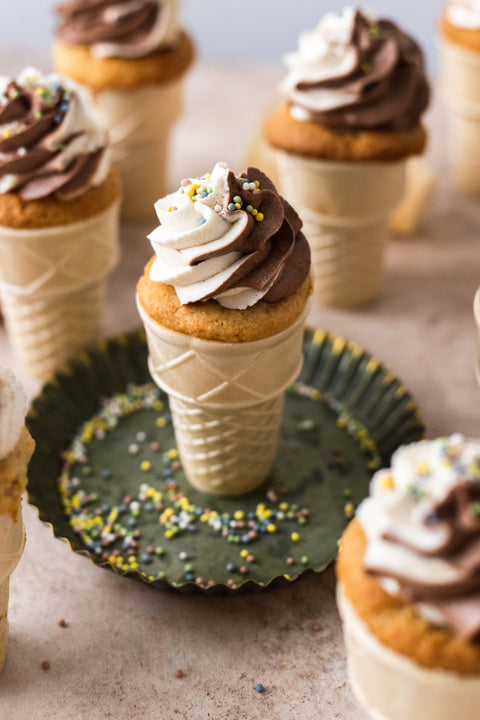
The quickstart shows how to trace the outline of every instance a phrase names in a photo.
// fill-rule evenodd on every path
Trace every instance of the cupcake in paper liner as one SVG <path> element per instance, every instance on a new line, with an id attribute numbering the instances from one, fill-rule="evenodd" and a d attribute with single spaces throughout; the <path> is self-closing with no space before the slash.
<path id="1" fill-rule="evenodd" d="M 16 78 L 0 77 L 0 297 L 8 335 L 19 360 L 33 377 L 44 380 L 66 359 L 101 336 L 106 277 L 118 261 L 118 214 L 120 195 L 120 183 L 117 173 L 111 168 L 107 134 L 92 117 L 86 99 L 74 83 L 55 74 L 43 75 L 36 69 L 27 68 Z"/>
<path id="2" fill-rule="evenodd" d="M 120 172 L 124 188 L 123 215 L 130 219 L 152 219 L 154 202 L 166 189 L 170 131 L 182 112 L 182 86 L 184 75 L 193 60 L 193 45 L 188 35 L 181 29 L 179 0 L 95 0 L 75 0 L 58 5 L 59 24 L 54 51 L 55 66 L 59 72 L 74 79 L 88 90 L 97 120 L 109 130 L 113 152 L 113 159 Z"/>
<path id="3" fill-rule="evenodd" d="M 27 484 L 27 468 L 34 449 L 34 442 L 24 425 L 24 419 L 27 405 L 26 398 L 20 385 L 15 378 L 11 370 L 0 366 L 0 671 L 4 665 L 8 638 L 8 616 L 9 582 L 10 576 L 20 559 L 24 548 L 25 538 L 21 508 L 21 496 Z"/>
<path id="4" fill-rule="evenodd" d="M 155 208 L 161 224 L 148 236 L 156 253 L 137 286 L 137 304 L 147 332 L 150 371 L 155 381 L 169 396 L 178 448 L 187 478 L 196 488 L 216 494 L 240 495 L 256 488 L 266 479 L 275 456 L 285 391 L 301 369 L 303 326 L 311 290 L 310 254 L 299 217 L 264 174 L 252 167 L 238 177 L 223 163 L 218 163 L 210 174 L 184 180 L 177 191 L 157 201 Z"/>
<path id="5" fill-rule="evenodd" d="M 300 35 L 298 51 L 285 56 L 289 72 L 282 88 L 286 101 L 268 115 L 263 130 L 266 141 L 276 154 L 281 188 L 285 196 L 296 208 L 304 221 L 305 233 L 311 245 L 316 296 L 324 303 L 341 306 L 354 306 L 372 301 L 380 290 L 383 256 L 390 218 L 404 195 L 405 159 L 423 152 L 426 141 L 426 132 L 420 121 L 429 97 L 422 52 L 415 41 L 388 19 L 375 19 L 353 7 L 347 7 L 340 16 L 329 12 L 314 30 Z"/>
<path id="6" fill-rule="evenodd" d="M 475 0 L 450 0 L 445 5 L 440 21 L 440 32 L 439 43 L 440 57 L 439 90 L 447 110 L 447 124 L 449 147 L 449 157 L 455 183 L 463 191 L 475 194 L 480 193 L 480 164 L 476 150 L 480 142 L 480 3 Z"/>
<path id="7" fill-rule="evenodd" d="M 339 608 L 343 623 L 349 674 L 356 695 L 371 717 L 377 720 L 423 720 L 427 718 L 477 720 L 480 696 L 480 440 L 469 440 L 460 435 L 405 445 L 393 454 L 391 469 L 379 470 L 372 480 L 369 498 L 362 503 L 342 538 L 337 566 Z"/>

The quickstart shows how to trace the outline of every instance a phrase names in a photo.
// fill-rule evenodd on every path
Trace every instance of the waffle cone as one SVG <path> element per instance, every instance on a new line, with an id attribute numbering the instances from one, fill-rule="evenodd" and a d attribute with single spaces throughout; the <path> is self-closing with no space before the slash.
<path id="1" fill-rule="evenodd" d="M 170 130 L 180 115 L 182 110 L 181 79 L 168 83 L 142 86 L 135 89 L 106 89 L 89 93 L 92 101 L 92 107 L 100 124 L 108 129 L 112 151 L 112 159 L 121 176 L 123 189 L 122 214 L 125 218 L 135 220 L 151 218 L 155 201 L 167 193 L 166 175 Z"/>
<path id="2" fill-rule="evenodd" d="M 476 194 L 480 193 L 480 161 L 477 150 L 480 145 L 480 54 L 441 39 L 440 44 L 440 93 L 448 111 L 447 118 L 447 128 L 450 159 L 455 183 L 464 192 Z"/>
<path id="3" fill-rule="evenodd" d="M 171 331 L 161 326 L 149 317 L 137 299 L 137 305 L 146 330 L 149 352 L 149 367 L 153 379 L 169 396 L 173 422 L 179 453 L 188 479 L 192 485 L 203 491 L 225 495 L 240 495 L 255 489 L 266 479 L 275 457 L 282 414 L 284 391 L 297 377 L 302 365 L 303 326 L 307 308 L 291 327 L 273 336 L 250 342 L 226 343 L 202 340 Z"/>
<path id="4" fill-rule="evenodd" d="M 404 195 L 405 161 L 385 162 L 336 162 L 307 158 L 280 151 L 276 152 L 283 195 L 296 209 L 303 221 L 305 234 L 310 244 L 314 279 L 314 293 L 321 302 L 328 305 L 351 307 L 361 305 L 374 300 L 380 290 L 385 246 L 392 214 Z"/>
<path id="5" fill-rule="evenodd" d="M 9 626 L 8 619 L 9 587 L 9 582 L 10 576 L 20 559 L 23 552 L 25 541 L 25 535 L 21 511 L 19 507 L 14 520 L 9 516 L 3 514 L 0 518 L 0 671 L 5 663 L 8 638 L 8 630 Z"/>
<path id="6" fill-rule="evenodd" d="M 0 296 L 8 335 L 18 357 L 30 374 L 40 380 L 46 380 L 61 363 L 80 349 L 99 337 L 101 330 L 106 278 L 116 264 L 119 256 L 117 223 L 119 203 L 115 203 L 100 214 L 81 222 L 32 230 L 0 228 Z"/>

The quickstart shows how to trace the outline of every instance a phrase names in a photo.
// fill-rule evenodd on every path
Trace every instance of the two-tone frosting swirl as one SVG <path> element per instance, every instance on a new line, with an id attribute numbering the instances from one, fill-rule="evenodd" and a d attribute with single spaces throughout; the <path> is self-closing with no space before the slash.
<path id="1" fill-rule="evenodd" d="M 292 116 L 299 120 L 312 120 L 334 130 L 378 130 L 401 131 L 415 128 L 428 103 L 429 95 L 422 52 L 417 43 L 387 19 L 374 20 L 352 7 L 347 7 L 341 16 L 329 12 L 314 31 L 300 35 L 298 52 L 287 55 L 285 60 L 289 70 L 284 87 Z"/>
<path id="2" fill-rule="evenodd" d="M 11 370 L 0 365 L 0 460 L 4 459 L 13 451 L 19 440 L 22 430 L 27 407 L 27 400 L 23 389 Z"/>
<path id="3" fill-rule="evenodd" d="M 459 434 L 431 441 L 425 441 L 400 448 L 393 456 L 391 470 L 378 471 L 372 481 L 370 497 L 361 504 L 357 516 L 368 539 L 364 561 L 367 571 L 379 577 L 385 590 L 415 604 L 419 612 L 434 624 L 450 627 L 461 636 L 473 640 L 480 640 L 480 440 L 467 440 Z"/>
<path id="4" fill-rule="evenodd" d="M 94 57 L 112 57 L 135 58 L 142 57 L 156 51 L 170 47 L 176 42 L 179 32 L 179 19 L 178 0 L 72 0 L 61 5 L 56 9 L 62 20 L 57 34 L 63 42 L 72 45 L 88 45 Z"/>
<path id="5" fill-rule="evenodd" d="M 449 0 L 445 8 L 445 15 L 449 22 L 456 27 L 468 30 L 476 30 L 480 29 L 480 0 Z"/>
<path id="6" fill-rule="evenodd" d="M 310 253 L 308 244 L 301 231 L 302 223 L 295 211 L 278 193 L 271 181 L 257 169 L 250 168 L 238 178 L 224 163 L 218 163 L 211 173 L 201 178 L 184 180 L 177 191 L 159 200 L 154 206 L 161 224 L 149 236 L 156 255 L 150 274 L 151 280 L 173 285 L 181 303 L 185 304 L 212 298 L 227 308 L 244 309 L 261 300 L 276 302 L 292 294 L 305 281 L 310 269 Z"/>
<path id="7" fill-rule="evenodd" d="M 89 188 L 101 184 L 105 179 L 110 169 L 110 158 L 107 146 L 107 133 L 95 121 L 79 88 L 72 82 L 54 74 L 43 76 L 34 68 L 27 68 L 15 79 L 0 76 L 0 194 L 16 191 L 23 201 L 34 200 L 54 195 L 61 200 L 70 200 L 82 194 Z"/>

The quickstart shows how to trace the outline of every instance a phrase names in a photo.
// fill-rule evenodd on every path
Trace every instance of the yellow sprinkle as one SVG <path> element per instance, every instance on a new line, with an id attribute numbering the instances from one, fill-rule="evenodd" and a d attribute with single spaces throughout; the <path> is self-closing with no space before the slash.
<path id="1" fill-rule="evenodd" d="M 259 188 L 260 183 L 259 182 L 257 179 L 255 182 L 254 180 L 254 185 L 255 183 L 256 188 Z"/>
<path id="2" fill-rule="evenodd" d="M 170 539 L 175 535 L 173 534 L 175 534 L 173 530 L 169 529 L 170 530 L 166 530 L 164 534 L 165 538 Z"/>
<path id="3" fill-rule="evenodd" d="M 289 506 L 290 505 L 286 502 L 281 502 L 279 506 L 279 509 L 284 512 L 288 510 Z"/>
<path id="4" fill-rule="evenodd" d="M 155 400 L 152 405 L 153 409 L 157 411 L 161 410 L 164 408 L 164 404 L 163 401 L 159 400 Z"/>
<path id="5" fill-rule="evenodd" d="M 10 131 L 7 129 L 6 129 L 2 131 L 2 134 L 3 138 L 8 138 L 10 135 Z"/>
<path id="6" fill-rule="evenodd" d="M 273 523 L 271 523 L 267 525 L 267 532 L 271 533 L 275 533 L 277 530 L 277 526 Z"/>
<path id="7" fill-rule="evenodd" d="M 160 417 L 156 419 L 156 426 L 162 428 L 166 426 L 166 420 L 164 417 Z"/>
<path id="8" fill-rule="evenodd" d="M 264 216 L 261 212 L 257 212 L 256 217 L 255 215 L 255 220 L 259 222 L 263 221 L 264 217 Z"/>
<path id="9" fill-rule="evenodd" d="M 249 553 L 250 552 L 246 549 L 242 549 L 240 552 L 240 556 L 243 558 L 244 558 L 248 557 Z"/>
<path id="10" fill-rule="evenodd" d="M 141 462 L 140 467 L 142 471 L 146 472 L 150 470 L 152 466 L 150 461 L 146 460 L 145 460 Z"/>
<path id="11" fill-rule="evenodd" d="M 175 449 L 170 449 L 167 454 L 170 459 L 177 459 L 178 457 L 178 451 Z"/>
<path id="12" fill-rule="evenodd" d="M 300 539 L 300 534 L 296 532 L 292 532 L 290 537 L 291 537 L 292 542 L 298 542 Z"/>
<path id="13" fill-rule="evenodd" d="M 128 558 L 129 565 L 130 564 L 135 563 L 137 560 L 136 556 L 133 555 Z"/>
<path id="14" fill-rule="evenodd" d="M 139 566 L 138 562 L 134 562 L 130 564 L 130 569 L 135 570 L 139 568 Z"/>
<path id="15" fill-rule="evenodd" d="M 254 217 L 255 216 L 258 214 L 258 210 L 254 208 L 251 213 Z"/>
<path id="16" fill-rule="evenodd" d="M 292 577 L 288 574 L 284 574 L 285 579 L 290 580 L 291 578 Z"/>
<path id="17" fill-rule="evenodd" d="M 237 209 L 241 209 L 241 207 L 242 207 L 240 203 L 235 203 L 235 208 Z"/>
<path id="18" fill-rule="evenodd" d="M 234 519 L 238 520 L 242 520 L 244 517 L 244 513 L 242 510 L 238 510 L 234 512 Z"/>
<path id="19" fill-rule="evenodd" d="M 395 485 L 393 479 L 390 474 L 389 476 L 384 477 L 381 482 L 381 486 L 385 489 L 394 489 Z"/>

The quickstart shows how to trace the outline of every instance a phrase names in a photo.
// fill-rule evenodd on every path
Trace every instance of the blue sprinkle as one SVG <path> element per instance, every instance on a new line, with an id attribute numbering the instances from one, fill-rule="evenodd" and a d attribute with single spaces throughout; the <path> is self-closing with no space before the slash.
<path id="1" fill-rule="evenodd" d="M 127 508 L 128 507 L 124 504 L 120 504 L 118 508 L 120 514 L 122 514 L 126 512 Z"/>
<path id="2" fill-rule="evenodd" d="M 60 107 L 59 108 L 62 113 L 66 113 L 68 111 L 69 107 L 69 103 L 65 101 L 63 101 L 60 105 Z"/>
<path id="3" fill-rule="evenodd" d="M 61 115 L 55 115 L 54 118 L 54 123 L 58 125 L 62 122 L 62 118 L 63 119 Z"/>
<path id="4" fill-rule="evenodd" d="M 136 519 L 133 517 L 129 517 L 126 522 L 129 527 L 136 527 L 137 523 Z"/>
<path id="5" fill-rule="evenodd" d="M 193 581 L 195 578 L 194 574 L 190 572 L 186 573 L 185 574 L 185 579 L 188 581 Z"/>
<path id="6" fill-rule="evenodd" d="M 206 219 L 204 218 L 200 218 L 199 222 L 198 220 L 198 225 L 200 226 L 206 223 Z"/>
<path id="7" fill-rule="evenodd" d="M 229 205 L 228 203 L 227 209 L 232 212 L 236 210 L 236 207 L 234 203 L 230 203 Z"/>
<path id="8" fill-rule="evenodd" d="M 258 683 L 257 684 L 255 688 L 257 692 L 262 693 L 263 693 L 265 689 L 263 685 L 264 684 Z"/>
<path id="9" fill-rule="evenodd" d="M 235 566 L 233 565 L 234 564 L 229 562 L 229 563 L 226 564 L 226 570 L 229 572 L 233 572 L 235 570 Z"/>
<path id="10" fill-rule="evenodd" d="M 208 193 L 209 195 L 208 191 L 205 191 L 201 193 L 201 197 L 204 198 L 204 197 L 208 197 Z"/>
<path id="11" fill-rule="evenodd" d="M 152 560 L 151 556 L 147 553 L 142 553 L 141 558 L 141 562 L 144 564 L 149 564 L 153 561 Z"/>
<path id="12" fill-rule="evenodd" d="M 107 468 L 102 470 L 101 473 L 102 478 L 107 479 L 111 478 L 112 474 L 111 470 Z"/>
<path id="13" fill-rule="evenodd" d="M 187 530 L 188 532 L 193 534 L 197 532 L 198 530 L 195 524 L 190 524 L 187 526 Z"/>
<path id="14" fill-rule="evenodd" d="M 110 509 L 109 505 L 107 504 L 102 504 L 101 509 L 102 513 L 105 513 L 109 511 Z"/>
<path id="15" fill-rule="evenodd" d="M 251 542 L 251 539 L 249 535 L 248 534 L 244 534 L 243 536 L 242 534 L 242 543 L 248 544 L 247 543 Z"/>
<path id="16" fill-rule="evenodd" d="M 198 516 L 202 515 L 203 511 L 202 508 L 198 507 L 196 507 L 194 513 L 195 511 L 195 515 Z"/>
<path id="17" fill-rule="evenodd" d="M 146 504 L 145 502 L 144 509 L 147 511 L 151 511 L 153 508 L 153 504 L 149 502 L 147 502 Z"/>

